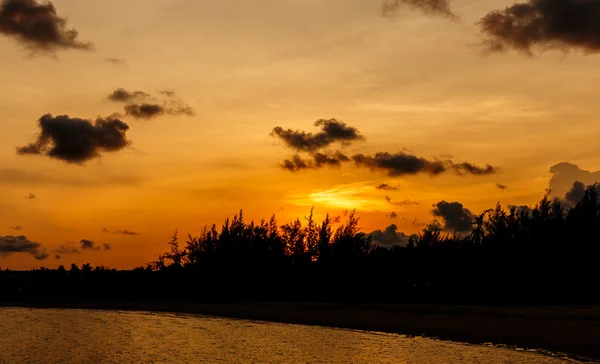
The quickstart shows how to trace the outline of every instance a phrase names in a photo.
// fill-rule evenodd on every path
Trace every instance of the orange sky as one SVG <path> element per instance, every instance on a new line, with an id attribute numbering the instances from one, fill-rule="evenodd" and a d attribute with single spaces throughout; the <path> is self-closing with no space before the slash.
<path id="1" fill-rule="evenodd" d="M 80 39 L 94 43 L 95 51 L 60 50 L 52 54 L 32 54 L 13 38 L 0 35 L 0 80 L 0 236 L 21 235 L 41 244 L 51 256 L 43 262 L 23 253 L 0 256 L 0 267 L 17 269 L 85 262 L 129 269 L 155 258 L 176 228 L 183 234 L 198 232 L 204 224 L 219 223 L 243 208 L 248 219 L 259 219 L 275 213 L 281 223 L 303 216 L 314 206 L 318 217 L 343 214 L 344 210 L 356 208 L 366 232 L 395 224 L 407 234 L 420 229 L 411 222 L 432 222 L 431 205 L 442 200 L 460 202 L 476 214 L 498 202 L 507 205 L 533 205 L 549 186 L 551 165 L 570 161 L 585 170 L 596 171 L 600 162 L 597 144 L 600 127 L 596 120 L 599 107 L 595 87 L 600 81 L 597 56 L 551 51 L 531 57 L 515 52 L 484 54 L 478 46 L 480 38 L 475 22 L 491 10 L 511 5 L 512 1 L 455 0 L 452 5 L 460 21 L 403 10 L 391 18 L 378 17 L 379 0 L 259 0 L 255 1 L 163 0 L 53 0 L 58 13 L 68 19 L 68 26 L 78 30 Z M 78 165 L 42 156 L 17 155 L 15 148 L 34 141 L 38 119 L 46 113 L 89 119 L 121 112 L 123 106 L 106 99 L 117 87 L 158 95 L 160 90 L 172 90 L 195 111 L 195 115 L 165 115 L 147 120 L 125 117 L 131 146 Z M 340 168 L 288 172 L 278 165 L 296 152 L 269 135 L 275 126 L 316 133 L 315 120 L 335 118 L 359 130 L 366 140 L 339 147 L 347 154 L 406 151 L 429 160 L 444 159 L 498 167 L 496 175 L 460 176 L 452 173 L 393 177 L 348 163 Z M 112 250 L 89 251 L 54 259 L 52 252 L 62 244 L 77 245 L 81 238 L 111 244 Z M 393 206 L 384 199 L 387 194 L 393 201 L 416 200 L 419 205 Z M 393 191 L 375 190 L 382 182 L 399 188 Z M 133 231 L 138 235 L 114 234 L 118 230 Z M 105 61 L 114 57 L 124 61 L 118 64 Z M 400 217 L 389 219 L 392 211 Z M 509 186 L 502 191 L 497 184 Z"/>

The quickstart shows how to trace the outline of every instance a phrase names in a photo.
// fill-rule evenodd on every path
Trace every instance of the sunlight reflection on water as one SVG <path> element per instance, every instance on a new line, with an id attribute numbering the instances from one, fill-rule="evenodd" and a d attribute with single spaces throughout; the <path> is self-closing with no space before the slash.
<path id="1" fill-rule="evenodd" d="M 193 315 L 167 314 L 138 312 L 47 309 L 9 309 L 0 309 L 0 363 L 370 363 L 558 363 L 566 360 L 524 350 L 472 345 L 421 338 L 409 338 L 398 335 L 306 326 L 216 318 Z"/>

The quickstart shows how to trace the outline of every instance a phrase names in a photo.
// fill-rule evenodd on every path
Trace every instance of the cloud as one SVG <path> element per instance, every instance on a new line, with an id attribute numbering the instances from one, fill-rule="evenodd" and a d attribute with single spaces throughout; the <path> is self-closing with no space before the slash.
<path id="1" fill-rule="evenodd" d="M 387 184 L 382 184 L 376 187 L 377 190 L 387 190 L 391 191 L 394 190 L 398 190 L 398 188 L 396 187 L 391 186 Z"/>
<path id="2" fill-rule="evenodd" d="M 586 186 L 583 182 L 575 181 L 570 191 L 569 191 L 565 194 L 564 199 L 570 204 L 574 206 L 582 200 L 585 194 Z"/>
<path id="3" fill-rule="evenodd" d="M 119 58 L 105 58 L 105 62 L 118 66 L 126 66 L 127 64 L 128 63 L 124 60 Z"/>
<path id="4" fill-rule="evenodd" d="M 352 159 L 358 167 L 363 167 L 371 170 L 384 172 L 390 176 L 416 175 L 417 174 L 426 173 L 435 176 L 452 169 L 457 174 L 463 176 L 468 174 L 477 175 L 486 175 L 496 173 L 496 168 L 489 165 L 483 168 L 479 167 L 467 162 L 457 163 L 448 160 L 444 161 L 436 160 L 432 161 L 403 152 L 393 154 L 386 152 L 381 152 L 371 156 L 360 154 L 352 155 Z"/>
<path id="5" fill-rule="evenodd" d="M 396 219 L 398 216 L 399 215 L 395 212 L 391 212 L 389 216 L 391 219 Z"/>
<path id="6" fill-rule="evenodd" d="M 481 32 L 485 37 L 484 44 L 489 51 L 505 51 L 509 49 L 514 49 L 529 55 L 533 54 L 534 50 L 543 51 L 549 49 L 556 49 L 566 51 L 570 49 L 579 49 L 586 53 L 600 52 L 600 28 L 597 23 L 600 18 L 600 2 L 596 0 L 529 0 L 524 2 L 514 4 L 502 10 L 496 10 L 487 14 L 478 22 Z"/>
<path id="7" fill-rule="evenodd" d="M 123 229 L 125 230 L 117 230 L 113 232 L 114 234 L 129 235 L 129 236 L 138 235 L 138 233 L 136 232 L 130 231 Z"/>
<path id="8" fill-rule="evenodd" d="M 80 249 L 84 251 L 98 251 L 102 249 L 106 250 L 110 250 L 112 248 L 110 244 L 105 243 L 99 246 L 93 241 L 85 239 L 82 239 L 79 244 Z M 54 249 L 53 251 L 55 259 L 60 260 L 64 255 L 79 254 L 80 250 L 74 247 L 67 245 L 61 245 L 58 249 Z"/>
<path id="9" fill-rule="evenodd" d="M 135 118 L 142 119 L 148 119 L 156 117 L 165 114 L 166 111 L 164 107 L 158 104 L 143 103 L 139 104 L 135 104 L 125 105 L 124 108 L 126 115 L 131 116 Z"/>
<path id="10" fill-rule="evenodd" d="M 384 17 L 392 17 L 396 14 L 398 10 L 404 7 L 414 11 L 415 10 L 419 11 L 427 15 L 439 15 L 444 16 L 453 20 L 458 20 L 458 16 L 455 15 L 451 9 L 449 0 L 384 0 L 379 10 L 379 14 Z"/>
<path id="11" fill-rule="evenodd" d="M 35 194 L 31 193 L 30 193 L 26 196 L 24 196 L 28 199 L 33 200 L 31 199 L 36 199 L 37 196 Z"/>
<path id="12" fill-rule="evenodd" d="M 497 183 L 496 185 L 498 189 L 504 190 L 508 188 L 509 187 L 500 183 Z"/>
<path id="13" fill-rule="evenodd" d="M 93 241 L 85 239 L 82 239 L 80 242 L 80 248 L 83 250 L 87 250 L 96 251 L 100 250 L 100 247 L 96 246 L 96 243 Z"/>
<path id="14" fill-rule="evenodd" d="M 455 163 L 451 161 L 446 161 L 448 168 L 452 168 L 459 175 L 465 175 L 469 174 L 474 175 L 488 175 L 496 173 L 496 168 L 490 165 L 486 165 L 485 167 L 480 167 L 470 163 L 466 162 L 459 163 Z"/>
<path id="15" fill-rule="evenodd" d="M 356 128 L 347 126 L 344 122 L 333 119 L 319 119 L 313 125 L 322 129 L 315 134 L 298 130 L 284 129 L 278 126 L 274 128 L 270 135 L 280 139 L 288 147 L 299 151 L 314 152 L 327 147 L 335 143 L 347 144 L 356 141 L 364 140 L 364 138 Z"/>
<path id="16" fill-rule="evenodd" d="M 106 233 L 110 232 L 110 230 L 106 228 L 102 228 L 102 232 Z"/>
<path id="17" fill-rule="evenodd" d="M 561 197 L 571 190 L 574 182 L 578 181 L 586 185 L 592 185 L 600 181 L 600 171 L 591 172 L 591 171 L 584 170 L 572 163 L 563 162 L 555 165 L 550 168 L 550 172 L 552 176 L 549 182 L 549 187 L 552 191 L 553 195 Z"/>
<path id="18" fill-rule="evenodd" d="M 78 39 L 79 34 L 77 30 L 66 28 L 67 19 L 58 16 L 56 9 L 52 2 L 39 3 L 37 0 L 2 0 L 0 3 L 0 34 L 13 38 L 30 50 L 34 52 L 41 52 L 52 53 L 58 50 L 76 49 L 77 50 L 94 50 L 92 43 L 84 42 Z"/>
<path id="19" fill-rule="evenodd" d="M 54 117 L 47 113 L 38 121 L 41 132 L 38 136 L 36 141 L 26 146 L 17 148 L 17 153 L 21 155 L 43 155 L 69 163 L 80 164 L 100 156 L 102 152 L 116 152 L 130 145 L 125 134 L 130 127 L 125 123 L 117 119 L 107 119 L 99 118 L 93 122 L 89 120 L 74 118 L 64 115 Z"/>
<path id="20" fill-rule="evenodd" d="M 331 153 L 310 152 L 310 158 L 304 158 L 298 155 L 294 155 L 291 159 L 287 159 L 282 162 L 280 166 L 284 169 L 295 172 L 307 169 L 318 169 L 326 167 L 338 167 L 347 162 L 354 161 L 355 165 L 360 168 L 365 168 L 375 171 L 383 172 L 392 177 L 421 174 L 426 173 L 433 176 L 452 171 L 461 177 L 470 174 L 479 176 L 493 174 L 498 171 L 495 167 L 488 165 L 482 168 L 467 162 L 457 163 L 448 160 L 444 161 L 436 160 L 432 161 L 402 152 L 395 154 L 391 154 L 387 152 L 381 152 L 374 155 L 356 154 L 351 157 L 349 157 L 338 151 Z M 388 185 L 388 189 L 392 189 Z"/>
<path id="21" fill-rule="evenodd" d="M 46 251 L 41 249 L 41 244 L 36 242 L 31 241 L 24 236 L 0 236 L 0 255 L 10 255 L 16 253 L 28 253 L 34 256 L 36 260 L 43 260 L 48 258 Z"/>
<path id="22" fill-rule="evenodd" d="M 443 230 L 461 232 L 467 232 L 472 230 L 473 215 L 469 209 L 464 208 L 462 204 L 457 202 L 451 202 L 441 201 L 434 205 L 432 212 L 434 216 L 442 218 L 444 222 Z"/>
<path id="23" fill-rule="evenodd" d="M 363 154 L 357 154 L 352 157 L 353 160 L 358 167 L 363 167 L 368 168 L 374 171 L 381 171 L 385 172 L 390 176 L 414 175 L 420 173 L 428 173 L 432 175 L 436 175 L 445 172 L 446 168 L 441 161 L 431 161 L 401 152 L 397 154 L 392 154 L 385 152 L 381 152 L 372 156 L 368 156 Z"/>
<path id="24" fill-rule="evenodd" d="M 149 94 L 143 91 L 128 91 L 122 88 L 118 88 L 107 96 L 110 101 L 126 103 L 124 107 L 125 115 L 140 119 L 149 119 L 166 114 L 171 115 L 187 115 L 191 116 L 195 115 L 194 109 L 178 97 L 174 91 L 162 91 L 159 93 L 167 98 L 163 100 L 158 100 L 154 98 Z"/>
<path id="25" fill-rule="evenodd" d="M 122 88 L 118 88 L 111 93 L 108 97 L 108 100 L 116 102 L 128 102 L 133 100 L 137 98 L 142 98 L 150 96 L 150 95 L 142 91 L 134 91 L 130 92 Z"/>
<path id="26" fill-rule="evenodd" d="M 319 169 L 325 167 L 339 167 L 344 163 L 349 162 L 350 158 L 338 151 L 328 154 L 317 152 L 311 153 L 311 159 L 307 159 L 303 158 L 298 155 L 294 155 L 291 159 L 284 160 L 280 166 L 284 169 L 294 172 L 306 169 Z"/>
<path id="27" fill-rule="evenodd" d="M 406 246 L 408 242 L 410 237 L 402 232 L 398 232 L 398 227 L 394 223 L 383 230 L 377 230 L 370 233 L 371 238 L 373 244 L 384 247 L 401 246 Z"/>
<path id="28" fill-rule="evenodd" d="M 294 172 L 309 169 L 317 169 L 325 167 L 339 167 L 345 163 L 353 161 L 357 167 L 383 172 L 392 177 L 425 173 L 437 175 L 450 170 L 459 175 L 489 175 L 497 172 L 496 168 L 490 165 L 482 167 L 466 162 L 456 163 L 450 160 L 435 160 L 431 161 L 408 153 L 403 151 L 395 154 L 384 152 L 377 153 L 373 155 L 357 154 L 349 157 L 339 151 L 333 152 L 321 151 L 335 143 L 339 143 L 344 146 L 358 140 L 365 140 L 364 136 L 355 128 L 349 126 L 344 122 L 334 119 L 320 119 L 313 124 L 317 127 L 321 127 L 321 131 L 315 133 L 289 129 L 284 129 L 278 126 L 273 129 L 270 135 L 281 140 L 288 147 L 297 151 L 309 153 L 310 158 L 304 158 L 297 154 L 281 163 L 281 168 Z M 389 190 L 395 189 L 386 184 L 382 184 L 376 189 Z"/>
<path id="29" fill-rule="evenodd" d="M 20 231 L 24 228 L 21 226 L 10 226 L 9 228 L 16 231 Z"/>
<path id="30" fill-rule="evenodd" d="M 409 199 L 406 199 L 400 202 L 394 202 L 389 196 L 385 196 L 386 201 L 391 204 L 395 206 L 403 206 L 418 205 L 421 203 L 419 202 L 413 201 Z"/>
<path id="31" fill-rule="evenodd" d="M 54 249 L 53 251 L 55 260 L 59 260 L 65 255 L 77 254 L 80 253 L 78 249 L 77 248 L 66 245 L 61 245 L 58 249 Z"/>

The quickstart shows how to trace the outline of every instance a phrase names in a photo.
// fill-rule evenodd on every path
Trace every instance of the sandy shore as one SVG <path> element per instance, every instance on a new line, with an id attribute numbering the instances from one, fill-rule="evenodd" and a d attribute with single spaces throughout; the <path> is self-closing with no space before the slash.
<path id="1" fill-rule="evenodd" d="M 236 318 L 345 328 L 437 337 L 441 339 L 477 343 L 494 343 L 564 353 L 581 358 L 588 358 L 600 361 L 600 307 L 492 307 L 413 305 L 391 305 L 381 304 L 355 305 L 304 303 L 256 303 L 234 304 L 154 303 L 82 303 L 60 304 L 7 304 L 3 306 L 132 310 L 191 313 Z"/>

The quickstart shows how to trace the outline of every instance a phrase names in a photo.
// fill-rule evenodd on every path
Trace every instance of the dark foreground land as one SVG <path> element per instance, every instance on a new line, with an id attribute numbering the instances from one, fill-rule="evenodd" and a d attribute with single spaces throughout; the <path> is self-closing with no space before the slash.
<path id="1" fill-rule="evenodd" d="M 212 304 L 149 302 L 145 303 L 128 303 L 8 304 L 4 306 L 128 310 L 134 310 L 200 314 L 245 319 L 356 329 L 425 336 L 472 343 L 492 343 L 564 353 L 579 358 L 587 358 L 600 361 L 600 306 L 586 307 L 496 307 L 428 305 L 374 304 L 264 303 Z"/>

